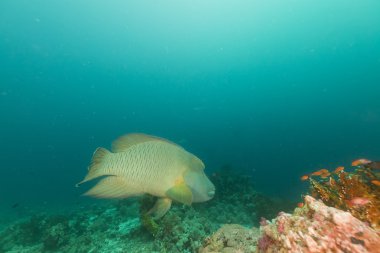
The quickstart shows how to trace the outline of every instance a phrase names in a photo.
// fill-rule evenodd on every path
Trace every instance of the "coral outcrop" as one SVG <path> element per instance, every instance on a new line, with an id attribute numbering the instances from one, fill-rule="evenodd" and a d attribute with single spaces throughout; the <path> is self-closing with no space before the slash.
<path id="1" fill-rule="evenodd" d="M 259 236 L 259 230 L 254 227 L 251 229 L 235 224 L 228 224 L 223 226 L 215 233 L 211 236 L 206 238 L 203 246 L 200 248 L 199 253 L 213 253 L 217 252 L 230 253 L 251 253 L 256 252 L 256 248 L 257 240 Z"/>
<path id="2" fill-rule="evenodd" d="M 301 208 L 297 208 L 293 215 L 281 212 L 276 219 L 271 222 L 265 221 L 260 228 L 262 234 L 257 243 L 258 252 L 295 252 L 312 253 L 335 252 L 349 252 L 353 253 L 366 252 L 379 252 L 380 246 L 380 237 L 379 232 L 375 230 L 349 213 L 335 208 L 326 206 L 323 202 L 317 200 L 310 196 L 305 196 L 305 205 Z"/>

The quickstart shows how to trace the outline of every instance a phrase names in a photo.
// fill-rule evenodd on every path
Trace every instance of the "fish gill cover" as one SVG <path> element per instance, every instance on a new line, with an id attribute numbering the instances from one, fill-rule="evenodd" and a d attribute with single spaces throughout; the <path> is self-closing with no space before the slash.
<path id="1" fill-rule="evenodd" d="M 256 0 L 250 1 L 204 0 L 186 1 L 165 0 L 101 1 L 81 0 L 51 1 L 1 0 L 0 5 L 0 158 L 1 167 L 0 188 L 0 227 L 5 227 L 11 223 L 25 221 L 15 230 L 26 236 L 10 235 L 3 252 L 22 244 L 47 250 L 66 249 L 67 242 L 76 237 L 81 238 L 85 253 L 91 248 L 89 233 L 109 239 L 104 224 L 110 223 L 109 231 L 124 231 L 127 238 L 135 238 L 130 233 L 139 223 L 139 201 L 129 202 L 130 207 L 119 210 L 116 203 L 80 197 L 84 190 L 73 187 L 84 175 L 96 147 L 110 148 L 110 141 L 126 133 L 142 132 L 167 138 L 203 160 L 209 177 L 216 186 L 216 197 L 209 202 L 197 204 L 193 213 L 177 204 L 168 212 L 165 224 L 178 224 L 178 217 L 182 217 L 182 225 L 175 226 L 178 233 L 165 240 L 158 247 L 171 247 L 180 241 L 178 248 L 195 249 L 202 240 L 195 239 L 193 245 L 176 237 L 182 231 L 182 237 L 202 238 L 216 229 L 217 224 L 232 223 L 256 225 L 261 216 L 270 219 L 280 210 L 289 211 L 289 205 L 308 189 L 298 178 L 321 168 L 347 167 L 352 160 L 362 157 L 375 161 L 380 160 L 380 70 L 380 4 L 377 0 L 347 1 Z M 226 165 L 236 174 L 250 180 L 231 179 L 225 171 Z M 73 216 L 52 216 L 48 213 L 65 211 Z M 207 224 L 209 229 L 195 228 L 190 224 Z M 247 184 L 234 192 L 234 182 Z M 201 209 L 211 206 L 211 213 L 202 213 Z M 322 184 L 319 193 L 331 192 Z M 223 181 L 228 189 L 217 188 Z M 248 189 L 249 194 L 240 194 L 241 189 Z M 218 190 L 229 196 L 218 196 Z M 228 217 L 231 213 L 236 217 L 229 221 Z M 377 185 L 369 181 L 371 189 Z M 89 204 L 96 207 L 86 209 Z"/>

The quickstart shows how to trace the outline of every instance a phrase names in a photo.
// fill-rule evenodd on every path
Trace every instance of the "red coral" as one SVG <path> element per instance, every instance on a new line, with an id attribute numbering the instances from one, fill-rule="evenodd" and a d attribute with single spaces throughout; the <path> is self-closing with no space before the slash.
<path id="1" fill-rule="evenodd" d="M 284 223 L 280 221 L 279 223 L 278 221 L 278 224 L 277 229 L 278 233 L 284 233 L 285 229 L 285 227 Z"/>
<path id="2" fill-rule="evenodd" d="M 273 242 L 272 238 L 265 234 L 260 238 L 259 239 L 257 245 L 259 253 L 260 252 L 266 252 L 269 247 L 270 247 L 272 243 L 273 244 L 274 240 Z"/>

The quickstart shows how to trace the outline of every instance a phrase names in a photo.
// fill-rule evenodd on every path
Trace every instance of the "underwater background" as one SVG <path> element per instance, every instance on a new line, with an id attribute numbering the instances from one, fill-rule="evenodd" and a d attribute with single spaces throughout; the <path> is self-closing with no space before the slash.
<path id="1" fill-rule="evenodd" d="M 209 175 L 226 165 L 231 166 L 242 175 L 250 176 L 256 189 L 269 195 L 297 200 L 305 187 L 299 179 L 302 175 L 318 168 L 345 165 L 357 158 L 380 159 L 380 2 L 375 0 L 351 1 L 305 1 L 297 0 L 275 1 L 224 1 L 220 0 L 168 1 L 99 1 L 81 0 L 51 1 L 1 0 L 0 6 L 0 210 L 9 216 L 25 207 L 47 209 L 55 207 L 70 207 L 90 200 L 80 196 L 85 189 L 73 187 L 84 177 L 94 151 L 99 146 L 109 148 L 112 141 L 121 135 L 132 132 L 142 132 L 166 138 L 179 144 L 202 159 Z"/>

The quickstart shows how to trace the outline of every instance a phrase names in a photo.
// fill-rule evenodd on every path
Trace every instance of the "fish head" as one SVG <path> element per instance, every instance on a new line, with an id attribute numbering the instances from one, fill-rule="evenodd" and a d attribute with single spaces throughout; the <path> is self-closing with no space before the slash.
<path id="1" fill-rule="evenodd" d="M 204 202 L 209 200 L 213 198 L 215 194 L 215 187 L 204 172 L 204 164 L 198 159 L 200 161 L 195 161 L 195 164 L 184 173 L 184 179 L 186 184 L 190 189 L 192 193 L 193 197 L 193 202 Z"/>

